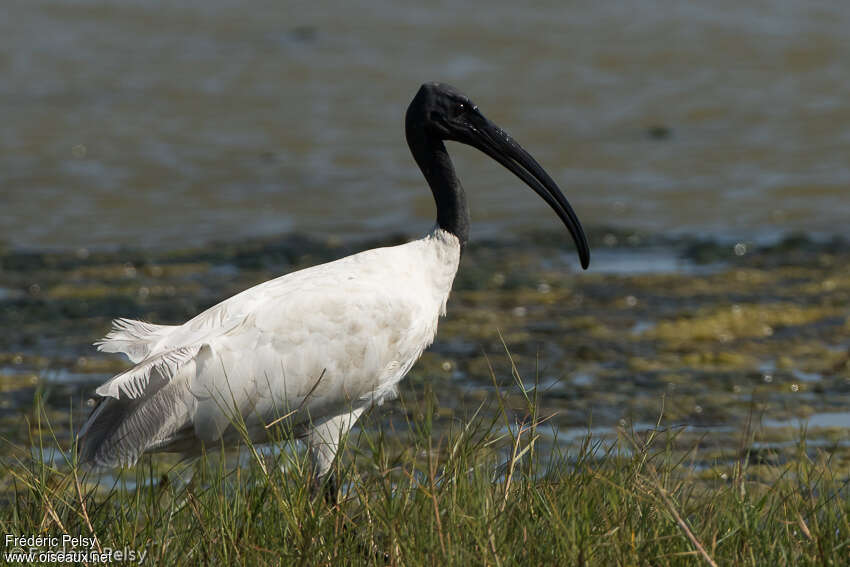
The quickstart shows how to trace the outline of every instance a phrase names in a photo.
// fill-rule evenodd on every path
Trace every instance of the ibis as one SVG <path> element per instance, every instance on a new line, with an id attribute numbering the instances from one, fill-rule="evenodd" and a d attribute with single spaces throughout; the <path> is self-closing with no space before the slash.
<path id="1" fill-rule="evenodd" d="M 469 233 L 468 204 L 444 142 L 455 141 L 475 147 L 515 174 L 551 207 L 572 235 L 582 267 L 587 269 L 590 254 L 587 240 L 576 214 L 552 178 L 510 135 L 486 118 L 468 97 L 447 84 L 427 83 L 420 87 L 405 113 L 406 141 L 432 192 L 436 206 L 436 226 L 422 238 L 400 245 L 367 250 L 338 260 L 289 273 L 250 288 L 206 310 L 181 325 L 160 325 L 118 318 L 106 337 L 95 343 L 101 352 L 124 354 L 135 365 L 96 388 L 96 405 L 76 436 L 80 463 L 97 469 L 132 465 L 145 452 L 199 453 L 201 448 L 237 444 L 247 436 L 254 442 L 268 441 L 267 425 L 283 421 L 288 432 L 307 443 L 315 483 L 327 477 L 342 438 L 365 410 L 395 396 L 398 384 L 435 337 Z"/>

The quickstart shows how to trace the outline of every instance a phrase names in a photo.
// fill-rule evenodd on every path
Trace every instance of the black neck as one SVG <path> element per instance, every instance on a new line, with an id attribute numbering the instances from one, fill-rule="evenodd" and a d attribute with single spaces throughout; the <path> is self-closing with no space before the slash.
<path id="1" fill-rule="evenodd" d="M 468 240 L 469 232 L 469 214 L 465 193 L 455 173 L 453 165 L 442 140 L 426 132 L 424 128 L 409 128 L 407 130 L 407 141 L 414 158 L 430 186 L 437 207 L 437 221 L 440 228 L 456 236 L 460 242 L 462 250 Z"/>

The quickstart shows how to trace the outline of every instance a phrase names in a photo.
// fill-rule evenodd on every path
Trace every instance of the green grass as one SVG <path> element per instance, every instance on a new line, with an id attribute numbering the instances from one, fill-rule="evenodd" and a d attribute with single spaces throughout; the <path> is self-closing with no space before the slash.
<path id="1" fill-rule="evenodd" d="M 96 536 L 100 548 L 147 550 L 146 565 L 669 565 L 850 565 L 850 527 L 846 469 L 839 476 L 826 453 L 811 452 L 801 436 L 795 457 L 777 465 L 751 465 L 748 449 L 752 434 L 745 430 L 723 478 L 692 466 L 700 447 L 677 450 L 677 431 L 621 432 L 616 443 L 602 443 L 590 438 L 568 450 L 541 447 L 539 434 L 549 423 L 536 413 L 536 391 L 522 392 L 527 407 L 520 414 L 505 408 L 503 397 L 494 396 L 492 412 L 478 411 L 437 431 L 433 396 L 406 407 L 406 429 L 389 432 L 381 428 L 380 410 L 371 424 L 351 435 L 336 468 L 341 484 L 338 505 L 330 505 L 311 488 L 309 468 L 303 453 L 281 438 L 270 440 L 279 450 L 243 449 L 240 466 L 216 452 L 190 463 L 149 456 L 111 482 L 89 478 L 66 457 L 48 458 L 59 444 L 40 410 L 33 412 L 31 447 L 0 464 L 0 528 L 4 533 Z"/>

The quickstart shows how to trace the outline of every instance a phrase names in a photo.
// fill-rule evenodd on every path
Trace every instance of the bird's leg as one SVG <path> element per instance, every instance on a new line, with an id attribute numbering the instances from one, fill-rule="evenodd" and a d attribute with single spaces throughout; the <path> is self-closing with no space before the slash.
<path id="1" fill-rule="evenodd" d="M 322 493 L 324 500 L 329 506 L 334 507 L 338 506 L 338 483 L 335 473 L 330 472 L 323 477 L 313 476 L 311 488 L 311 495 L 315 497 Z"/>
<path id="2" fill-rule="evenodd" d="M 341 415 L 313 427 L 308 434 L 307 438 L 313 469 L 313 476 L 311 482 L 311 495 L 315 498 L 322 492 L 325 502 L 335 509 L 339 504 L 338 496 L 339 490 L 338 478 L 333 466 L 338 451 L 340 440 L 350 429 L 364 409 L 357 409 L 348 414 Z M 389 554 L 381 551 L 371 544 L 358 541 L 358 549 L 367 557 L 384 561 L 389 564 Z M 347 520 L 342 518 L 342 530 L 346 538 L 357 537 L 357 528 Z"/>
<path id="3" fill-rule="evenodd" d="M 324 489 L 325 500 L 330 504 L 337 505 L 338 480 L 331 470 L 338 450 L 341 438 L 348 432 L 365 408 L 358 408 L 348 413 L 339 415 L 314 425 L 307 434 L 307 442 L 313 467 L 313 493 L 316 494 L 320 489 Z"/>

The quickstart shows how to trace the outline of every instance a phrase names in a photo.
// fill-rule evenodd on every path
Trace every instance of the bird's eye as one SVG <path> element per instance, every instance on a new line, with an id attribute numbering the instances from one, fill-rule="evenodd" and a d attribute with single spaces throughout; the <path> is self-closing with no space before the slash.
<path id="1" fill-rule="evenodd" d="M 463 103 L 458 103 L 456 107 L 456 113 L 457 115 L 461 115 L 465 113 L 467 109 L 466 105 Z"/>

